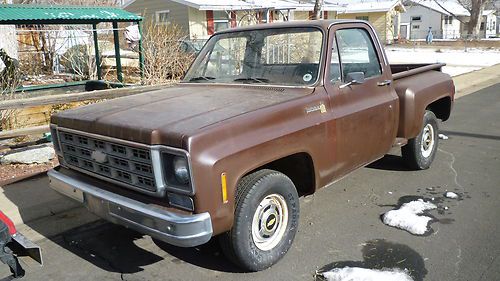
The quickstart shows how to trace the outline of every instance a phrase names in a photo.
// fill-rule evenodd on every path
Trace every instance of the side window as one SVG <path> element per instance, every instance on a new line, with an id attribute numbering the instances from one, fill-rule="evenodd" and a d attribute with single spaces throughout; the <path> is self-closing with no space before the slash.
<path id="1" fill-rule="evenodd" d="M 336 38 L 340 56 L 342 75 L 343 78 L 347 77 L 347 74 L 353 72 L 363 72 L 366 78 L 378 76 L 382 74 L 379 60 L 372 41 L 369 34 L 365 29 L 357 28 L 353 28 L 351 29 L 343 29 L 336 31 Z"/>
<path id="2" fill-rule="evenodd" d="M 337 82 L 341 80 L 340 61 L 339 56 L 336 39 L 334 37 L 331 52 L 330 72 L 329 75 L 330 81 L 332 84 Z"/>

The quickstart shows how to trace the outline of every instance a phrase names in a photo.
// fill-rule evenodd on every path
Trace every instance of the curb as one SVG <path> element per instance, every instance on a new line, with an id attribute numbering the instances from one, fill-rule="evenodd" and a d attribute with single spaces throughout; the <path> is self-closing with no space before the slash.
<path id="1" fill-rule="evenodd" d="M 50 188 L 48 179 L 43 172 L 37 176 L 31 177 L 0 188 L 0 209 L 13 221 L 16 226 L 29 223 L 44 217 L 52 216 L 81 206 L 78 202 L 74 201 L 59 194 Z"/>
<path id="2" fill-rule="evenodd" d="M 500 63 L 492 66 L 488 67 L 475 71 L 463 74 L 453 77 L 453 82 L 454 80 L 456 90 L 455 99 L 460 98 L 496 84 L 500 82 Z"/>

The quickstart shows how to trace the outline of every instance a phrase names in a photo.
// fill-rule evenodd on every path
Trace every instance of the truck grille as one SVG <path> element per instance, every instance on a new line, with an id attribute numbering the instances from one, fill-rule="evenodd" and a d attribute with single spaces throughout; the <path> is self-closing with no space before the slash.
<path id="1" fill-rule="evenodd" d="M 143 148 L 139 148 L 88 136 L 76 133 L 64 131 L 59 131 L 59 139 L 64 159 L 69 166 L 89 172 L 114 181 L 118 181 L 126 186 L 137 188 L 153 192 L 157 191 L 151 157 L 151 151 Z"/>

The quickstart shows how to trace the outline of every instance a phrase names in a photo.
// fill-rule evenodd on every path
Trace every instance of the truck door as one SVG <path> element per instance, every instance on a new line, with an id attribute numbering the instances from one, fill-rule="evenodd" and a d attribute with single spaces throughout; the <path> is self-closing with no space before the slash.
<path id="1" fill-rule="evenodd" d="M 396 136 L 398 107 L 397 96 L 391 85 L 392 74 L 373 33 L 367 24 L 338 24 L 333 26 L 330 31 L 329 57 L 327 56 L 326 74 L 324 84 L 329 97 L 332 117 L 328 131 L 335 135 L 335 147 L 334 152 L 335 166 L 334 176 L 339 177 L 358 167 L 362 166 L 379 158 L 389 151 Z"/>

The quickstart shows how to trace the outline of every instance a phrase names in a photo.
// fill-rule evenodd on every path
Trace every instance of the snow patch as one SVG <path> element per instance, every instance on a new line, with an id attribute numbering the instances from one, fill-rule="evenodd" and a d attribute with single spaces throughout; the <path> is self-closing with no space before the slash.
<path id="1" fill-rule="evenodd" d="M 446 140 L 450 138 L 446 135 L 444 134 L 438 134 L 439 139 L 441 139 Z"/>
<path id="2" fill-rule="evenodd" d="M 460 198 L 459 197 L 459 195 L 453 192 L 448 192 L 450 191 L 446 192 L 444 196 L 447 198 L 454 199 Z"/>
<path id="3" fill-rule="evenodd" d="M 377 281 L 381 280 L 388 281 L 413 281 L 413 279 L 409 276 L 407 272 L 397 268 L 391 269 L 379 270 L 354 267 L 346 267 L 342 268 L 336 268 L 326 272 L 320 273 L 327 281 Z"/>
<path id="4" fill-rule="evenodd" d="M 425 202 L 421 199 L 405 203 L 398 209 L 393 210 L 389 211 L 383 215 L 383 223 L 387 225 L 402 229 L 407 231 L 415 235 L 421 235 L 425 234 L 428 230 L 428 223 L 433 219 L 430 217 L 421 215 L 424 211 L 429 210 L 435 209 L 438 207 L 434 204 L 429 202 Z"/>

